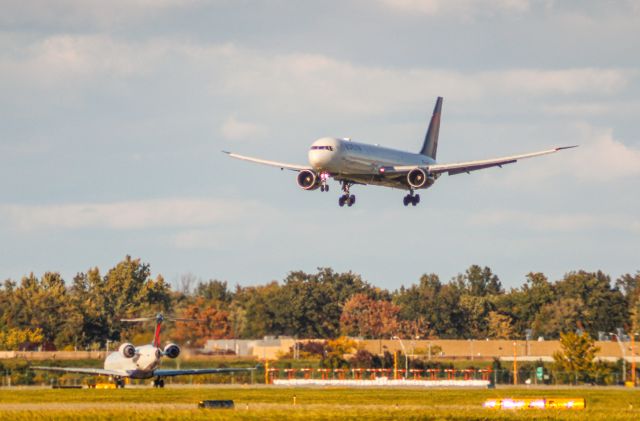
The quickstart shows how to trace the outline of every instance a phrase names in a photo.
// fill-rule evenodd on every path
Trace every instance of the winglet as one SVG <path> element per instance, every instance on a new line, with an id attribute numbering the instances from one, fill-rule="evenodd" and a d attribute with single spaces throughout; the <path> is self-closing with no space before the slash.
<path id="1" fill-rule="evenodd" d="M 229 155 L 232 154 L 230 153 L 232 152 L 223 150 L 221 152 Z"/>
<path id="2" fill-rule="evenodd" d="M 555 150 L 558 151 L 568 149 L 575 148 L 579 146 L 580 145 L 574 145 L 570 146 L 556 147 Z"/>

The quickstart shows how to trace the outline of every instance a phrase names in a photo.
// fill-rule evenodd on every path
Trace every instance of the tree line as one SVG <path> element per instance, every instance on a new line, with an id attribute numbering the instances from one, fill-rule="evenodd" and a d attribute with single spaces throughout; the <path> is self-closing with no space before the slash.
<path id="1" fill-rule="evenodd" d="M 80 273 L 66 283 L 59 273 L 48 272 L 39 277 L 33 274 L 25 276 L 19 281 L 5 280 L 0 290 L 0 349 L 103 349 L 107 343 L 125 340 L 133 342 L 150 341 L 151 327 L 121 323 L 120 318 L 149 315 L 157 312 L 201 320 L 201 323 L 168 325 L 165 337 L 193 347 L 201 346 L 208 338 L 261 338 L 265 336 L 290 336 L 300 338 L 336 338 L 342 335 L 367 338 L 409 337 L 414 338 L 516 338 L 533 337 L 558 338 L 561 333 L 579 330 L 598 338 L 599 332 L 616 332 L 615 328 L 638 329 L 640 318 L 640 271 L 613 279 L 603 272 L 573 271 L 552 282 L 543 273 L 529 273 L 520 287 L 505 290 L 498 276 L 488 267 L 473 265 L 446 283 L 435 274 L 425 274 L 414 284 L 394 290 L 382 289 L 372 285 L 353 272 L 338 273 L 330 268 L 319 268 L 315 274 L 292 270 L 281 282 L 273 281 L 262 285 L 229 287 L 226 281 L 215 280 L 201 281 L 190 275 L 182 276 L 179 286 L 173 287 L 160 275 L 152 277 L 149 264 L 128 256 L 104 274 L 96 267 Z"/>

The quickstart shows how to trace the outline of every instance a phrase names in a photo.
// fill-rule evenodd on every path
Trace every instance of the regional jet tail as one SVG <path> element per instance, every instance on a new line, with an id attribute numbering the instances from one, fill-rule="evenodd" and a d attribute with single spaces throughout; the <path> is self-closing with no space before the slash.
<path id="1" fill-rule="evenodd" d="M 190 319 L 164 318 L 162 314 L 158 314 L 154 317 L 127 319 L 121 319 L 125 322 L 138 322 L 155 321 L 156 325 L 154 338 L 152 344 L 143 345 L 137 347 L 130 343 L 122 343 L 118 350 L 108 355 L 104 363 L 104 369 L 86 368 L 46 367 L 40 366 L 31 368 L 37 370 L 105 376 L 112 378 L 118 388 L 124 388 L 125 378 L 140 379 L 154 378 L 153 385 L 160 388 L 164 387 L 164 378 L 185 375 L 193 375 L 216 374 L 252 371 L 256 368 L 216 368 L 168 370 L 160 369 L 160 361 L 163 356 L 174 359 L 180 355 L 181 349 L 176 343 L 169 343 L 162 347 L 160 341 L 160 332 L 161 324 L 166 320 L 182 322 L 198 321 Z"/>
<path id="2" fill-rule="evenodd" d="M 324 137 L 317 140 L 312 144 L 308 153 L 309 165 L 299 165 L 261 159 L 223 151 L 233 158 L 295 171 L 298 172 L 297 183 L 303 190 L 315 190 L 319 188 L 322 192 L 329 192 L 328 179 L 333 178 L 341 184 L 343 194 L 339 197 L 339 206 L 352 206 L 357 198 L 350 191 L 351 186 L 358 184 L 365 185 L 370 184 L 402 189 L 409 192 L 403 199 L 404 206 L 417 205 L 420 201 L 420 196 L 414 191 L 431 187 L 442 174 L 454 175 L 514 163 L 522 159 L 545 155 L 578 146 L 557 147 L 540 151 L 491 159 L 444 164 L 437 163 L 436 159 L 443 98 L 438 96 L 422 148 L 418 154 L 363 143 L 353 142 L 347 138 Z"/>

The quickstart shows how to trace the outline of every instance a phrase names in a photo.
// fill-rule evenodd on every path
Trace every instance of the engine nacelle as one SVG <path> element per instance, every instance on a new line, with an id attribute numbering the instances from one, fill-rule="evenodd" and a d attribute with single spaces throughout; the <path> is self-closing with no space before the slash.
<path id="1" fill-rule="evenodd" d="M 416 168 L 412 170 L 407 174 L 407 182 L 410 187 L 417 189 L 421 188 L 426 186 L 429 178 L 426 171 L 420 168 Z"/>
<path id="2" fill-rule="evenodd" d="M 171 343 L 166 345 L 163 351 L 163 354 L 168 357 L 173 359 L 177 358 L 180 354 L 181 350 L 179 346 L 177 344 Z"/>
<path id="3" fill-rule="evenodd" d="M 316 173 L 310 170 L 303 170 L 298 173 L 297 179 L 297 183 L 302 189 L 309 190 L 313 190 L 317 189 L 320 185 L 319 178 Z"/>
<path id="4" fill-rule="evenodd" d="M 124 343 L 120 345 L 118 352 L 126 358 L 133 358 L 136 354 L 136 350 L 134 345 L 130 343 Z"/>

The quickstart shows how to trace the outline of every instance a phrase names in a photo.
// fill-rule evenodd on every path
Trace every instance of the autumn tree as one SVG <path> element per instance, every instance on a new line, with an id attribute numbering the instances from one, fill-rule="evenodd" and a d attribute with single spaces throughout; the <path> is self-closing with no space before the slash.
<path id="1" fill-rule="evenodd" d="M 231 337 L 231 329 L 228 312 L 208 304 L 204 298 L 199 297 L 194 304 L 187 307 L 180 316 L 182 318 L 198 320 L 194 322 L 178 322 L 173 332 L 172 338 L 191 347 L 202 347 L 208 339 L 225 339 Z"/>
<path id="2" fill-rule="evenodd" d="M 488 337 L 494 339 L 508 339 L 513 338 L 513 332 L 512 321 L 510 317 L 506 315 L 499 313 L 495 311 L 491 311 L 488 315 Z"/>
<path id="3" fill-rule="evenodd" d="M 389 301 L 381 300 L 374 300 L 363 294 L 355 294 L 344 306 L 340 320 L 341 329 L 344 334 L 354 336 L 358 336 L 372 338 L 380 338 L 392 336 L 398 332 L 399 325 L 398 316 L 400 308 Z"/>

